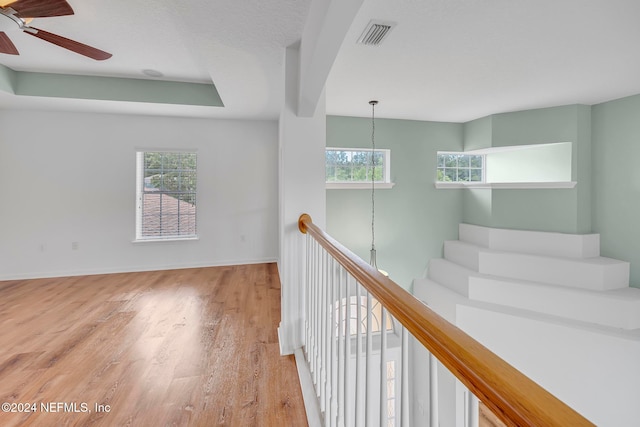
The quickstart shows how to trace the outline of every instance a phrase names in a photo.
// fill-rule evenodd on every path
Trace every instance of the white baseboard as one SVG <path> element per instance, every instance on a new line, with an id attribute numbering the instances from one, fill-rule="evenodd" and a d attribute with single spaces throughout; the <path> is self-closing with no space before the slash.
<path id="1" fill-rule="evenodd" d="M 323 427 L 323 418 L 320 409 L 312 378 L 302 349 L 298 348 L 294 353 L 305 407 L 309 427 Z"/>
<path id="2" fill-rule="evenodd" d="M 259 264 L 276 262 L 278 258 L 264 258 L 260 259 L 240 260 L 227 260 L 203 263 L 183 264 L 172 264 L 141 266 L 101 268 L 81 270 L 66 270 L 43 272 L 24 273 L 0 275 L 0 281 L 11 280 L 21 280 L 47 278 L 64 277 L 121 273 L 127 273 L 181 269 L 214 267 L 240 265 Z"/>

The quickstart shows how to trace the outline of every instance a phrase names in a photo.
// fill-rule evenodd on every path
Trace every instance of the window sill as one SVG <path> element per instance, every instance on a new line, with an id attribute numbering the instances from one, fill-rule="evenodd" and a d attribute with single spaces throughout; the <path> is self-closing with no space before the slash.
<path id="1" fill-rule="evenodd" d="M 333 182 L 329 183 L 326 183 L 326 189 L 365 189 L 369 190 L 373 187 L 371 183 L 340 183 Z M 375 183 L 375 189 L 391 189 L 396 183 Z"/>
<path id="2" fill-rule="evenodd" d="M 185 237 L 159 238 L 137 239 L 133 239 L 132 243 L 137 244 L 155 243 L 172 242 L 176 242 L 195 241 L 199 240 L 199 237 Z"/>
<path id="3" fill-rule="evenodd" d="M 574 188 L 578 183 L 574 181 L 570 181 L 566 182 L 526 182 L 504 183 L 473 183 L 451 182 L 434 182 L 435 188 L 440 189 L 459 189 L 463 188 L 478 189 L 567 189 Z"/>

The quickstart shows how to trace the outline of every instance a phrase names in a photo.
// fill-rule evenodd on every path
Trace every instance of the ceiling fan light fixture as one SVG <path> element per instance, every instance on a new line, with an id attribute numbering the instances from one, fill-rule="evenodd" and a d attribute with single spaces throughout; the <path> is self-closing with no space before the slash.
<path id="1" fill-rule="evenodd" d="M 0 14 L 8 19 L 0 18 L 0 53 L 4 54 L 19 55 L 18 50 L 4 31 L 15 30 L 14 24 L 25 33 L 73 52 L 95 60 L 104 60 L 110 58 L 112 54 L 65 37 L 29 26 L 28 23 L 34 18 L 52 17 L 73 15 L 74 11 L 66 0 L 18 0 L 12 1 L 0 0 Z"/>
<path id="2" fill-rule="evenodd" d="M 11 31 L 22 28 L 25 23 L 24 19 L 17 16 L 17 12 L 11 8 L 0 7 L 0 15 L 5 17 L 8 19 L 1 18 L 0 25 L 0 31 Z"/>

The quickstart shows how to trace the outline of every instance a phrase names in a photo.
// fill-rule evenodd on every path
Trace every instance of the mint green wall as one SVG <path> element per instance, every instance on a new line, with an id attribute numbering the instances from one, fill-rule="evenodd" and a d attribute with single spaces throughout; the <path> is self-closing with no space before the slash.
<path id="1" fill-rule="evenodd" d="M 6 92 L 11 93 L 15 93 L 15 89 L 17 80 L 18 73 L 15 71 L 5 66 L 0 65 L 0 90 Z"/>
<path id="2" fill-rule="evenodd" d="M 631 284 L 640 288 L 640 254 L 638 243 L 640 239 L 640 228 L 638 222 L 640 207 L 640 168 L 637 163 L 640 156 L 640 95 L 629 97 L 597 105 L 592 108 L 593 152 L 593 226 L 594 232 L 600 233 L 602 255 L 631 262 Z"/>
<path id="3" fill-rule="evenodd" d="M 493 116 L 488 116 L 468 122 L 463 125 L 464 141 L 464 149 L 468 151 L 473 150 L 488 148 L 492 147 L 492 138 Z"/>
<path id="4" fill-rule="evenodd" d="M 380 189 L 375 191 L 376 243 L 378 267 L 388 271 L 393 280 L 408 289 L 415 277 L 423 277 L 429 259 L 441 257 L 443 241 L 457 238 L 457 228 L 462 219 L 462 191 L 435 190 L 436 154 L 438 150 L 462 150 L 462 124 L 376 119 L 376 147 L 391 149 L 391 176 L 395 186 L 391 189 Z M 352 190 L 327 190 L 327 232 L 365 260 L 369 260 L 369 251 L 371 243 L 371 190 Z M 371 118 L 340 117 L 330 116 L 327 120 L 327 147 L 371 148 Z"/>
<path id="5" fill-rule="evenodd" d="M 573 147 L 572 160 L 572 179 L 578 182 L 575 189 L 512 190 L 497 189 L 465 190 L 464 201 L 464 221 L 469 223 L 502 228 L 511 228 L 576 233 L 591 232 L 591 179 L 590 172 L 591 159 L 590 107 L 578 105 L 565 106 L 492 115 L 490 123 L 486 118 L 466 123 L 464 131 L 464 150 L 481 148 L 564 142 L 572 142 Z"/>
<path id="6" fill-rule="evenodd" d="M 492 224 L 492 189 L 466 189 L 462 190 L 455 190 L 463 193 L 463 222 L 471 224 L 489 226 Z M 453 190 L 442 190 L 445 191 L 455 191 Z"/>
<path id="7" fill-rule="evenodd" d="M 153 79 L 139 79 L 110 77 L 69 75 L 19 71 L 0 65 L 0 90 L 22 96 L 108 100 L 113 100 L 165 104 L 176 104 L 223 107 L 224 105 L 213 82 L 205 83 L 176 82 Z"/>
<path id="8" fill-rule="evenodd" d="M 463 124 L 441 123 L 376 119 L 376 139 L 378 148 L 391 148 L 393 189 L 376 191 L 376 236 L 379 267 L 387 269 L 398 283 L 408 288 L 413 278 L 422 276 L 429 259 L 441 256 L 443 240 L 457 238 L 457 223 L 462 222 L 496 227 L 579 233 L 601 233 L 601 255 L 631 262 L 631 285 L 640 287 L 640 253 L 637 249 L 640 238 L 640 228 L 635 226 L 640 208 L 640 169 L 637 165 L 640 151 L 640 94 L 592 106 L 575 105 L 494 115 Z M 436 190 L 433 185 L 435 178 L 435 155 L 437 151 L 487 148 L 493 146 L 559 142 L 572 141 L 572 179 L 578 182 L 574 189 L 535 189 L 519 190 L 493 189 Z M 369 259 L 370 236 L 371 194 L 366 190 L 327 190 L 327 228 L 329 233 L 366 260 Z M 346 147 L 370 147 L 371 122 L 368 118 L 327 117 L 327 146 Z"/>
<path id="9" fill-rule="evenodd" d="M 576 118 L 579 106 L 575 105 L 564 106 L 497 114 L 493 116 L 492 143 L 493 147 L 572 141 L 576 140 L 577 134 Z"/>
<path id="10" fill-rule="evenodd" d="M 492 190 L 492 227 L 500 228 L 534 230 L 573 233 L 577 233 L 577 218 L 576 214 L 577 196 L 575 189 L 528 189 L 524 190 L 506 189 Z"/>

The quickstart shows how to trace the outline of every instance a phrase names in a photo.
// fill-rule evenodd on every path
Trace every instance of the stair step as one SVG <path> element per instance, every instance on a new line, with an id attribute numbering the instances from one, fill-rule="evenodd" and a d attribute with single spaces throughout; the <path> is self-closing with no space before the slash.
<path id="1" fill-rule="evenodd" d="M 511 280 L 497 277 L 485 276 L 474 276 L 469 278 L 469 298 L 473 300 L 497 304 L 580 321 L 629 330 L 640 328 L 640 289 L 632 288 L 627 288 L 608 291 L 595 291 L 549 285 L 534 282 Z"/>
<path id="2" fill-rule="evenodd" d="M 480 252 L 479 267 L 479 273 L 550 284 L 602 291 L 629 287 L 629 263 L 609 258 L 599 257 L 585 259 L 553 258 L 535 255 L 518 254 L 514 253 Z"/>
<path id="3" fill-rule="evenodd" d="M 583 258 L 598 257 L 600 253 L 600 234 L 570 234 L 562 233 L 491 228 L 464 223 L 459 225 L 459 240 L 494 250 L 572 258 Z"/>
<path id="4" fill-rule="evenodd" d="M 456 315 L 457 305 L 469 299 L 452 290 L 438 283 L 426 278 L 415 279 L 413 283 L 413 295 L 426 304 L 437 313 L 451 323 L 455 324 L 456 320 Z"/>
<path id="5" fill-rule="evenodd" d="M 479 273 L 537 282 L 548 284 L 595 290 L 608 290 L 629 287 L 629 263 L 604 257 L 576 258 L 566 258 L 510 252 L 497 251 L 464 241 L 446 241 L 444 245 L 444 255 L 447 260 Z"/>
<path id="6" fill-rule="evenodd" d="M 479 273 L 480 267 L 480 253 L 483 251 L 490 251 L 487 249 L 474 244 L 458 240 L 444 241 L 444 258 L 447 260 Z"/>
<path id="7" fill-rule="evenodd" d="M 442 258 L 430 259 L 428 271 L 428 279 L 438 283 L 456 292 L 462 296 L 468 297 L 469 281 L 469 277 L 478 273 L 455 263 Z"/>

